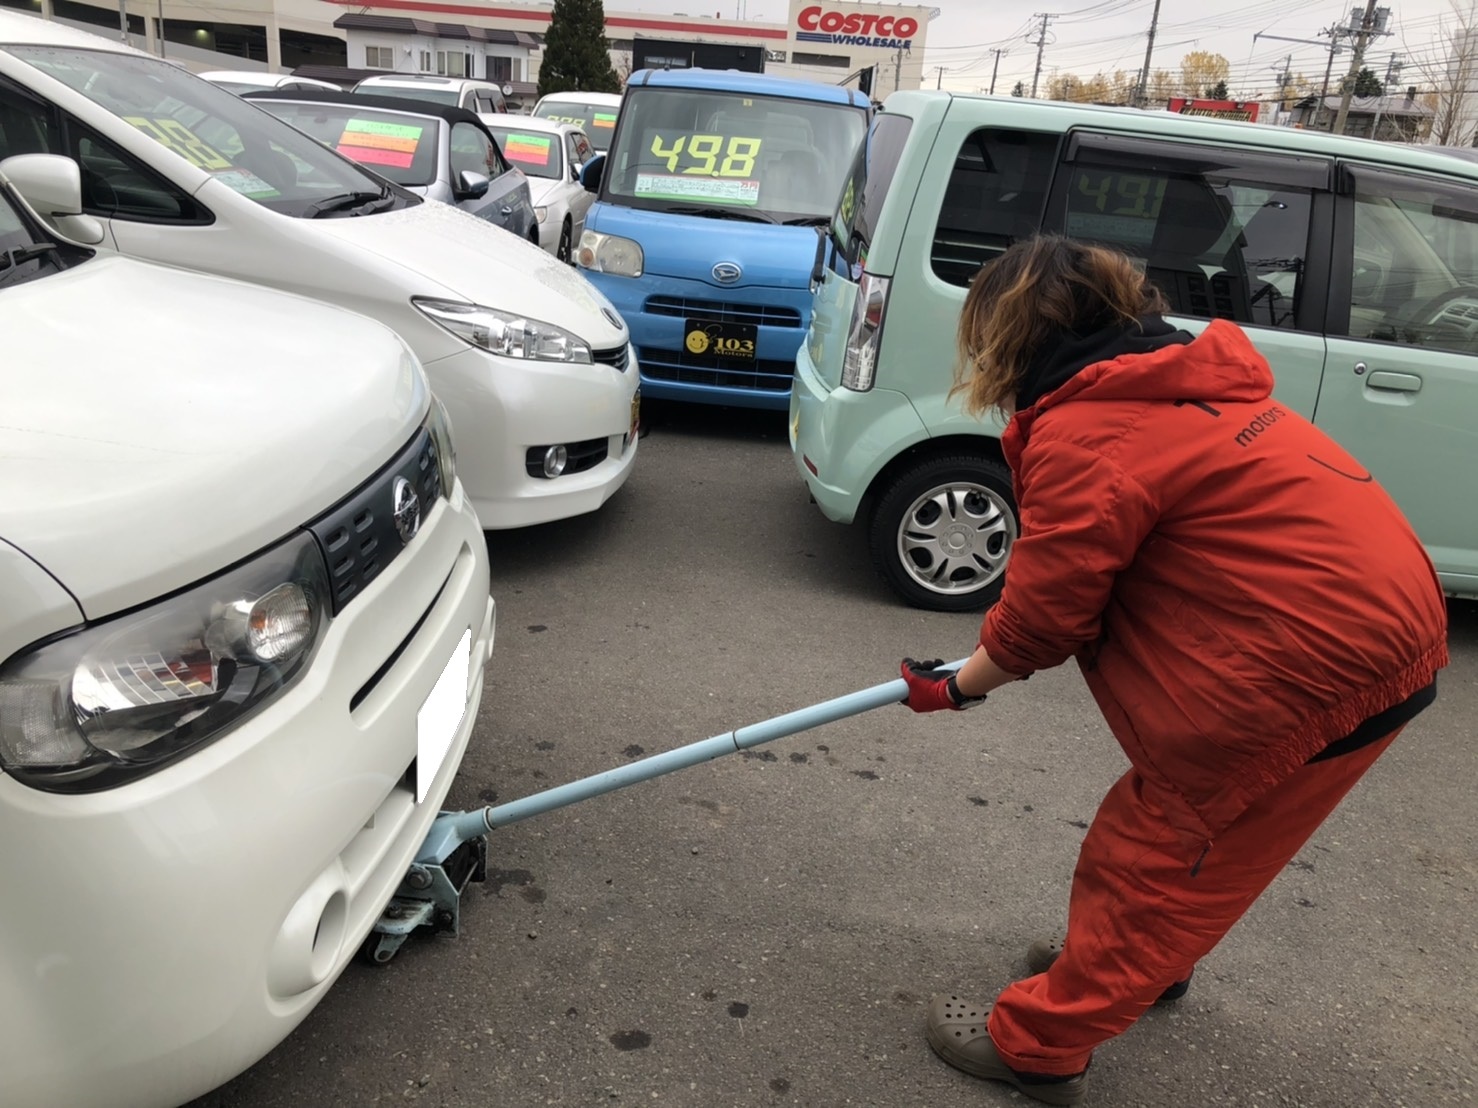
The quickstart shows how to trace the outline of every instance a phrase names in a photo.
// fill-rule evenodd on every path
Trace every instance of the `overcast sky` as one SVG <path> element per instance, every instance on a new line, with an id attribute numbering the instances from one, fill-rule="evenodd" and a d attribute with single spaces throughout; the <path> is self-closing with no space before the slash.
<path id="1" fill-rule="evenodd" d="M 1018 79 L 1030 86 L 1036 58 L 1034 12 L 1053 11 L 1041 70 L 1043 84 L 1054 70 L 1090 78 L 1095 72 L 1136 71 L 1143 64 L 1152 0 L 932 0 L 940 15 L 928 27 L 925 84 L 965 90 L 985 89 L 990 83 L 994 48 L 1003 47 L 996 93 L 1008 93 Z M 1222 0 L 1162 0 L 1152 67 L 1176 70 L 1187 51 L 1204 50 L 1222 54 L 1230 64 L 1232 92 L 1248 95 L 1275 88 L 1273 74 L 1291 53 L 1291 69 L 1319 83 L 1329 58 L 1327 47 L 1253 37 L 1256 32 L 1325 42 L 1318 32 L 1348 18 L 1357 1 L 1317 0 L 1303 5 L 1292 0 L 1248 0 L 1234 5 Z M 1445 53 L 1438 45 L 1441 29 L 1454 23 L 1451 0 L 1377 0 L 1379 6 L 1391 7 L 1390 35 L 1374 40 L 1365 62 L 1383 78 L 1393 52 L 1407 61 L 1400 84 L 1431 85 L 1421 66 L 1432 68 Z M 605 0 L 606 11 L 714 13 L 733 19 L 742 11 L 752 20 L 783 23 L 789 13 L 787 0 Z M 1335 57 L 1335 74 L 1346 71 L 1351 55 L 1346 50 Z M 1466 12 L 1478 0 L 1456 0 Z"/>

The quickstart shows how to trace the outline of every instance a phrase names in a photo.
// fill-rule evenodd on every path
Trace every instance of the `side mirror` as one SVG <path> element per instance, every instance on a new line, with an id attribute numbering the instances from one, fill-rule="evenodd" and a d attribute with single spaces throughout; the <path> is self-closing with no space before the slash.
<path id="1" fill-rule="evenodd" d="M 88 246 L 103 243 L 105 235 L 103 224 L 92 216 L 82 214 L 82 196 L 80 168 L 75 160 L 64 156 L 47 154 L 26 154 L 13 156 L 0 162 L 0 175 L 7 177 L 15 189 L 41 219 L 65 238 Z"/>
<path id="2" fill-rule="evenodd" d="M 598 193 L 601 187 L 606 161 L 606 155 L 601 154 L 593 158 L 581 169 L 579 179 L 586 191 L 593 193 Z"/>
<path id="3" fill-rule="evenodd" d="M 457 175 L 454 193 L 456 200 L 462 201 L 482 198 L 488 192 L 490 185 L 490 178 L 483 174 L 470 171 L 462 171 Z"/>

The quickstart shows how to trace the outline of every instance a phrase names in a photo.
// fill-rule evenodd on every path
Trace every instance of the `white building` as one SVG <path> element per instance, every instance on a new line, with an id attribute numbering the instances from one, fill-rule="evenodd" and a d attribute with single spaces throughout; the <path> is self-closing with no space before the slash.
<path id="1" fill-rule="evenodd" d="M 168 56 L 171 45 L 181 47 L 174 57 L 193 68 L 257 68 L 350 80 L 374 72 L 452 72 L 459 64 L 467 75 L 523 86 L 536 81 L 543 37 L 550 23 L 552 4 L 492 0 L 121 0 L 135 43 Z M 786 23 L 725 19 L 720 11 L 712 16 L 663 16 L 606 9 L 606 31 L 614 67 L 624 76 L 637 38 L 699 43 L 749 44 L 765 51 L 767 73 L 855 85 L 864 70 L 874 76 L 873 95 L 879 99 L 898 88 L 920 88 L 928 23 L 938 11 L 929 7 L 836 0 L 791 0 Z M 0 5 L 95 27 L 103 34 L 118 34 L 120 0 L 0 0 Z"/>

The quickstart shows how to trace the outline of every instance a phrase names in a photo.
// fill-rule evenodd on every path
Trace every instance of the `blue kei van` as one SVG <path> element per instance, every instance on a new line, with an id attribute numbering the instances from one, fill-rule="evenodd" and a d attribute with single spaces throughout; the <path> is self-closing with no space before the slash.
<path id="1" fill-rule="evenodd" d="M 629 80 L 610 152 L 587 165 L 582 180 L 596 194 L 577 253 L 577 263 L 624 317 L 636 348 L 644 397 L 785 410 L 788 406 L 796 353 L 810 323 L 810 281 L 828 240 L 816 230 L 828 226 L 872 110 L 866 97 L 854 89 L 733 71 L 689 70 L 637 72 Z"/>

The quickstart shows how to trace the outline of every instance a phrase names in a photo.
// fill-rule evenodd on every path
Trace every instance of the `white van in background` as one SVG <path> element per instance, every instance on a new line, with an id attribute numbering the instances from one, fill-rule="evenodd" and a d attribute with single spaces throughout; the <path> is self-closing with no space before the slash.
<path id="1" fill-rule="evenodd" d="M 414 356 L 387 327 L 317 301 L 76 246 L 43 228 L 7 183 L 0 165 L 0 396 L 0 890 L 0 1104 L 8 1108 L 157 1108 L 189 1101 L 251 1066 L 301 1023 L 349 962 L 408 869 L 457 772 L 476 717 L 495 628 L 485 541 L 455 471 L 447 423 Z M 81 214 L 77 163 L 43 153 L 9 160 L 78 237 L 99 238 L 104 228 Z"/>
<path id="2" fill-rule="evenodd" d="M 531 244 L 451 206 L 422 200 L 229 92 L 160 59 L 85 32 L 14 12 L 0 14 L 0 156 L 40 152 L 70 157 L 82 168 L 83 210 L 97 221 L 96 248 L 249 281 L 325 300 L 373 317 L 397 331 L 416 353 L 454 422 L 462 479 L 485 528 L 517 527 L 595 511 L 625 482 L 635 461 L 638 376 L 624 322 L 583 277 Z M 56 214 L 28 176 L 15 174 L 14 184 L 48 222 Z M 375 135 L 390 155 L 416 135 Z"/>

